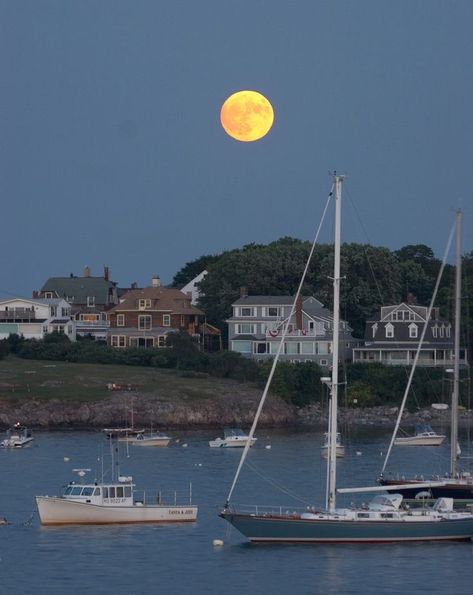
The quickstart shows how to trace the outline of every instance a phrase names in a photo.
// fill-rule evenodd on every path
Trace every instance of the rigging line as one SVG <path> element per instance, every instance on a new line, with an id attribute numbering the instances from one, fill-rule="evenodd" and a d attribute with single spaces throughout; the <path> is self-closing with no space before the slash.
<path id="1" fill-rule="evenodd" d="M 275 357 L 259 404 L 255 416 L 249 435 L 242 454 L 240 460 L 236 473 L 226 500 L 225 508 L 227 508 L 240 474 L 244 462 L 248 453 L 257 424 L 265 401 L 268 393 L 269 389 L 275 370 L 288 330 L 290 321 L 293 316 L 298 298 L 305 280 L 308 270 L 318 239 L 326 214 L 334 192 L 335 183 L 333 183 L 318 227 L 312 245 L 295 297 L 292 305 L 290 314 L 284 326 L 283 331 Z"/>
<path id="2" fill-rule="evenodd" d="M 294 492 L 290 490 L 285 487 L 261 472 L 259 469 L 248 461 L 246 461 L 245 465 L 261 478 L 269 484 L 276 488 L 281 492 L 304 504 L 311 504 L 309 501 L 303 498 Z"/>
<path id="3" fill-rule="evenodd" d="M 395 427 L 388 449 L 381 472 L 382 475 L 385 470 L 400 424 L 408 394 L 412 381 L 419 357 L 425 336 L 435 300 L 447 259 L 450 248 L 454 235 L 456 227 L 456 222 L 455 222 L 450 232 L 442 262 L 427 313 L 425 322 L 417 348 L 410 372 L 409 377 L 399 411 Z"/>

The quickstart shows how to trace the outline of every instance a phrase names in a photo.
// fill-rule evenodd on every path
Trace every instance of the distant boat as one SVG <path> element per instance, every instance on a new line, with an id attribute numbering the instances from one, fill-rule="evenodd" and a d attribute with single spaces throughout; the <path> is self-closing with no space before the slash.
<path id="1" fill-rule="evenodd" d="M 445 435 L 441 435 L 435 432 L 430 425 L 424 424 L 418 424 L 415 428 L 415 434 L 411 436 L 405 436 L 397 437 L 394 442 L 394 445 L 399 446 L 438 446 L 442 444 L 446 437 Z"/>
<path id="2" fill-rule="evenodd" d="M 341 434 L 337 431 L 336 440 L 336 458 L 340 458 L 345 456 L 345 447 L 342 443 Z M 329 434 L 325 432 L 324 437 L 324 443 L 321 448 L 321 455 L 323 458 L 327 458 L 329 449 Z"/>
<path id="3" fill-rule="evenodd" d="M 159 432 L 147 434 L 143 433 L 139 433 L 134 439 L 127 441 L 135 446 L 152 447 L 167 447 L 172 439 L 171 437 Z"/>
<path id="4" fill-rule="evenodd" d="M 7 448 L 22 448 L 26 446 L 29 446 L 34 439 L 29 429 L 19 423 L 17 423 L 11 428 L 7 430 L 7 435 L 5 439 L 0 443 L 0 447 Z"/>
<path id="5" fill-rule="evenodd" d="M 241 430 L 242 429 L 236 428 L 230 428 L 224 430 L 224 438 L 216 438 L 215 440 L 209 441 L 209 446 L 213 448 L 226 448 L 245 447 L 250 437 Z M 257 439 L 254 436 L 251 440 L 250 446 L 254 445 Z"/>

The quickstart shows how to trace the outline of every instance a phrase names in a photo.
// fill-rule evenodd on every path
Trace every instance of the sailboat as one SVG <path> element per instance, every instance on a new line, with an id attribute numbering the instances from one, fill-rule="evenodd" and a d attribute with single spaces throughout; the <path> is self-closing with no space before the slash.
<path id="1" fill-rule="evenodd" d="M 338 390 L 338 364 L 340 315 L 339 311 L 340 293 L 341 199 L 342 176 L 334 174 L 335 204 L 335 239 L 333 284 L 334 294 L 333 345 L 332 351 L 333 361 L 331 377 L 321 379 L 330 389 L 330 410 L 328 431 L 329 439 L 329 453 L 327 461 L 327 487 L 325 508 L 316 507 L 300 512 L 286 510 L 282 507 L 274 508 L 257 506 L 241 508 L 230 503 L 234 488 L 244 461 L 264 403 L 285 336 L 285 328 L 253 424 L 225 505 L 219 514 L 252 542 L 291 543 L 403 542 L 407 541 L 470 540 L 473 536 L 473 515 L 469 512 L 453 511 L 453 499 L 443 498 L 436 501 L 433 507 L 418 509 L 404 507 L 402 494 L 377 494 L 367 506 L 362 508 L 336 508 L 336 453 Z M 301 290 L 316 241 L 316 236 L 296 297 Z M 380 491 L 379 486 L 365 490 Z"/>
<path id="2" fill-rule="evenodd" d="M 428 491 L 431 498 L 446 497 L 463 500 L 468 499 L 473 499 L 473 478 L 469 472 L 463 472 L 458 469 L 458 458 L 461 451 L 458 442 L 458 413 L 460 378 L 460 332 L 461 310 L 461 269 L 462 213 L 459 209 L 456 214 L 456 264 L 455 287 L 455 324 L 454 347 L 453 386 L 451 408 L 451 422 L 450 469 L 442 476 L 435 476 L 431 478 L 433 483 L 426 485 L 422 488 L 418 487 L 419 480 L 415 478 L 385 476 L 384 473 L 391 450 L 391 444 L 387 453 L 381 474 L 377 482 L 389 490 L 394 484 L 396 491 L 408 498 L 414 498 L 421 492 Z M 403 411 L 404 399 L 398 417 L 399 421 Z"/>

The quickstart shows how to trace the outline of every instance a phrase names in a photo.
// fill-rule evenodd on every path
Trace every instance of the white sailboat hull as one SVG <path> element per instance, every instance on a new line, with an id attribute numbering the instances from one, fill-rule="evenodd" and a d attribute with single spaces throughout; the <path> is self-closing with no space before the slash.
<path id="1" fill-rule="evenodd" d="M 137 504 L 122 506 L 99 505 L 95 504 L 75 501 L 59 497 L 37 496 L 36 501 L 41 523 L 45 525 L 84 524 L 100 524 L 178 522 L 195 521 L 197 517 L 198 506 L 190 505 L 185 506 L 179 505 L 159 505 Z"/>

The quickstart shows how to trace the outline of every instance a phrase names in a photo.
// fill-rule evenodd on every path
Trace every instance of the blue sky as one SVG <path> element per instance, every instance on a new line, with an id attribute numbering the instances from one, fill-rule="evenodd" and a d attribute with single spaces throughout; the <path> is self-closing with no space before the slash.
<path id="1" fill-rule="evenodd" d="M 285 235 L 312 240 L 331 182 L 328 172 L 334 169 L 346 173 L 344 240 L 398 248 L 408 244 L 426 243 L 441 258 L 457 206 L 464 208 L 464 251 L 472 250 L 473 61 L 472 0 L 240 0 L 236 3 L 225 0 L 0 0 L 1 119 L 0 178 L 2 202 L 0 294 L 28 296 L 51 276 L 79 275 L 87 264 L 97 276 L 106 264 L 122 287 L 134 281 L 146 286 L 154 273 L 166 284 L 189 260 L 252 243 L 268 243 Z M 264 140 L 241 144 L 227 136 L 219 124 L 220 106 L 229 94 L 242 89 L 256 89 L 269 98 L 275 110 L 275 124 Z"/>

